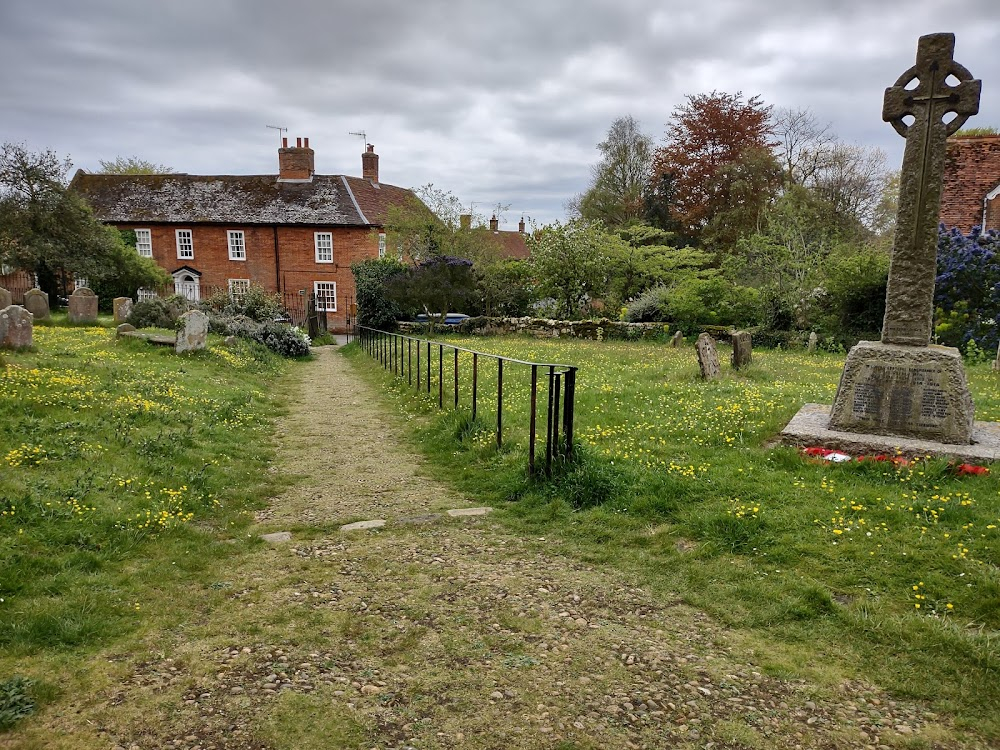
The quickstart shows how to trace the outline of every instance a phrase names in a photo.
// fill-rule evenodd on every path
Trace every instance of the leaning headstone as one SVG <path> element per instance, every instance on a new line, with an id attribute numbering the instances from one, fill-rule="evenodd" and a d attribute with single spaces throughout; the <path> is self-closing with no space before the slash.
<path id="1" fill-rule="evenodd" d="M 33 346 L 33 315 L 22 306 L 10 305 L 0 311 L 0 348 L 7 348 L 16 349 Z"/>
<path id="2" fill-rule="evenodd" d="M 815 332 L 811 332 L 808 339 L 808 353 L 815 353 L 817 348 L 818 341 L 818 337 Z"/>
<path id="3" fill-rule="evenodd" d="M 24 302 L 23 306 L 33 315 L 34 319 L 41 320 L 47 320 L 50 316 L 49 297 L 47 293 L 36 288 L 30 290 L 24 294 Z"/>
<path id="4" fill-rule="evenodd" d="M 752 353 L 751 336 L 750 332 L 740 331 L 732 334 L 731 339 L 733 348 L 732 353 L 731 363 L 734 369 L 741 369 L 748 366 L 752 363 Z"/>
<path id="5" fill-rule="evenodd" d="M 707 333 L 701 333 L 696 341 L 695 346 L 697 356 L 702 378 L 706 380 L 712 380 L 720 377 L 721 371 L 714 339 Z"/>
<path id="6" fill-rule="evenodd" d="M 118 297 L 113 299 L 113 306 L 114 322 L 117 324 L 124 323 L 131 313 L 133 305 L 133 300 L 129 297 Z"/>
<path id="7" fill-rule="evenodd" d="M 954 34 L 940 33 L 919 37 L 916 63 L 885 91 L 883 118 L 906 140 L 900 183 L 897 220 L 892 252 L 882 333 L 880 342 L 860 342 L 850 351 L 831 412 L 830 428 L 842 431 L 918 438 L 952 444 L 971 444 L 975 411 L 958 349 L 931 345 L 938 227 L 947 137 L 956 132 L 979 107 L 981 83 L 953 59 Z"/>
<path id="8" fill-rule="evenodd" d="M 98 298 L 92 290 L 86 287 L 79 287 L 68 297 L 68 320 L 72 323 L 96 323 L 98 311 Z"/>
<path id="9" fill-rule="evenodd" d="M 0 310 L 4 309 L 12 304 L 12 294 L 6 289 L 0 286 Z"/>
<path id="10" fill-rule="evenodd" d="M 684 340 L 683 334 L 678 330 L 671 339 L 670 345 L 674 348 L 680 347 Z"/>
<path id="11" fill-rule="evenodd" d="M 181 328 L 176 336 L 175 351 L 179 353 L 206 349 L 209 320 L 207 315 L 199 310 L 191 310 L 180 316 Z"/>

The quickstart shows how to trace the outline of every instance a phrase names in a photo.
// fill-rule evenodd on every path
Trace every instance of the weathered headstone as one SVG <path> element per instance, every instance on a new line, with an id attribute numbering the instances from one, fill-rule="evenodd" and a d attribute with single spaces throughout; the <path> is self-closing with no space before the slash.
<path id="1" fill-rule="evenodd" d="M 684 340 L 683 334 L 678 330 L 671 339 L 670 346 L 676 348 L 680 347 Z"/>
<path id="2" fill-rule="evenodd" d="M 809 335 L 807 348 L 809 353 L 815 353 L 817 348 L 818 338 L 817 334 L 813 331 Z"/>
<path id="3" fill-rule="evenodd" d="M 129 297 L 118 297 L 113 299 L 113 308 L 114 322 L 117 324 L 124 323 L 131 313 L 133 306 L 133 300 Z"/>
<path id="4" fill-rule="evenodd" d="M 919 38 L 916 63 L 885 91 L 883 116 L 906 141 L 900 184 L 898 212 L 889 275 L 881 342 L 861 342 L 850 351 L 831 412 L 830 425 L 833 430 L 922 438 L 946 443 L 971 444 L 974 410 L 959 350 L 929 345 L 932 327 L 938 224 L 947 137 L 957 131 L 978 110 L 981 83 L 953 59 L 954 34 L 942 33 L 923 36 Z M 945 123 L 947 114 L 954 114 L 954 118 Z"/>
<path id="5" fill-rule="evenodd" d="M 752 355 L 751 334 L 748 332 L 740 331 L 732 334 L 731 339 L 733 348 L 731 359 L 731 364 L 734 369 L 741 369 L 748 366 L 752 363 Z"/>
<path id="6" fill-rule="evenodd" d="M 0 286 L 0 310 L 4 309 L 12 304 L 12 294 L 6 289 Z"/>
<path id="7" fill-rule="evenodd" d="M 178 332 L 175 345 L 175 352 L 180 353 L 205 349 L 207 340 L 209 320 L 207 315 L 199 310 L 191 310 L 180 316 L 181 328 Z"/>
<path id="8" fill-rule="evenodd" d="M 0 311 L 0 348 L 10 348 L 15 349 L 33 346 L 33 315 L 22 306 L 10 305 Z"/>
<path id="9" fill-rule="evenodd" d="M 116 337 L 120 337 L 126 333 L 135 332 L 136 330 L 135 326 L 127 323 L 120 323 L 116 328 Z"/>
<path id="10" fill-rule="evenodd" d="M 30 290 L 24 294 L 24 302 L 23 306 L 31 313 L 36 320 L 47 320 L 50 316 L 49 298 L 47 293 L 36 288 Z"/>
<path id="11" fill-rule="evenodd" d="M 707 333 L 701 333 L 696 341 L 695 345 L 697 356 L 702 378 L 706 380 L 712 380 L 720 377 L 721 371 L 714 339 Z"/>
<path id="12" fill-rule="evenodd" d="M 98 311 L 98 299 L 94 292 L 87 287 L 79 287 L 68 297 L 68 320 L 72 323 L 96 323 Z"/>

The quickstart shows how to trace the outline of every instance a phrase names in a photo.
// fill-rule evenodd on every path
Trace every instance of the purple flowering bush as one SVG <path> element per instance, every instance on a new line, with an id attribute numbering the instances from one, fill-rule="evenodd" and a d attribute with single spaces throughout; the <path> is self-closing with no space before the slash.
<path id="1" fill-rule="evenodd" d="M 955 228 L 948 230 L 942 224 L 939 231 L 935 296 L 935 332 L 940 343 L 967 349 L 972 341 L 977 349 L 991 351 L 996 349 L 1000 335 L 1000 242 L 1000 233 L 992 230 L 980 235 L 980 228 L 975 226 L 967 236 Z"/>

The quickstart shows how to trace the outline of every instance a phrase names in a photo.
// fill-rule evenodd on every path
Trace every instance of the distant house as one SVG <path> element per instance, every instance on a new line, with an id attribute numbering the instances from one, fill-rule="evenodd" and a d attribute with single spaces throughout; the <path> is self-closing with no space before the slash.
<path id="1" fill-rule="evenodd" d="M 357 261 L 385 256 L 384 224 L 389 207 L 403 205 L 416 197 L 410 190 L 379 182 L 378 156 L 370 144 L 362 156 L 362 177 L 315 174 L 313 149 L 300 137 L 291 148 L 286 137 L 278 151 L 278 175 L 200 175 L 178 174 L 142 175 L 91 174 L 79 169 L 70 185 L 88 200 L 100 221 L 135 232 L 137 253 L 152 258 L 173 276 L 173 291 L 196 301 L 219 289 L 236 296 L 253 284 L 283 295 L 290 308 L 314 294 L 317 309 L 326 313 L 330 330 L 344 331 L 355 292 L 350 265 Z"/>
<path id="2" fill-rule="evenodd" d="M 517 231 L 499 229 L 499 221 L 495 214 L 489 219 L 489 229 L 497 243 L 500 254 L 505 258 L 522 260 L 530 257 L 530 250 L 526 243 L 525 222 L 522 217 Z M 471 229 L 472 214 L 462 214 L 460 218 L 460 226 L 464 229 Z"/>
<path id="3" fill-rule="evenodd" d="M 956 227 L 967 234 L 974 226 L 981 226 L 984 231 L 989 229 L 1000 230 L 1000 135 L 954 136 L 948 139 L 944 173 L 944 179 L 940 219 L 947 227 Z"/>

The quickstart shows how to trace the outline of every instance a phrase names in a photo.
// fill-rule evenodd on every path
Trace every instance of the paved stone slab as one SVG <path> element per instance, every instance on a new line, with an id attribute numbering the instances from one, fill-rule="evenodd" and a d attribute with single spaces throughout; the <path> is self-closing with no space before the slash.
<path id="1" fill-rule="evenodd" d="M 493 511 L 493 508 L 489 507 L 475 507 L 477 508 L 451 509 L 446 511 L 449 516 L 454 517 L 484 516 Z"/>
<path id="2" fill-rule="evenodd" d="M 953 444 L 888 435 L 875 435 L 834 430 L 830 426 L 830 406 L 818 404 L 805 404 L 780 434 L 782 444 L 806 447 L 815 446 L 839 450 L 853 455 L 894 454 L 898 451 L 907 456 L 927 455 L 949 457 L 963 461 L 976 463 L 1000 460 L 1000 423 L 978 421 L 974 423 L 972 434 L 973 443 L 969 445 Z"/>
<path id="3" fill-rule="evenodd" d="M 291 533 L 286 531 L 276 532 L 261 535 L 261 539 L 269 543 L 282 543 L 291 541 L 292 537 Z"/>
<path id="4" fill-rule="evenodd" d="M 344 525 L 340 527 L 340 531 L 366 530 L 384 527 L 386 523 L 384 519 L 372 519 Z"/>
<path id="5" fill-rule="evenodd" d="M 399 518 L 396 522 L 400 524 L 407 525 L 429 524 L 440 520 L 441 516 L 438 514 L 425 514 Z"/>

